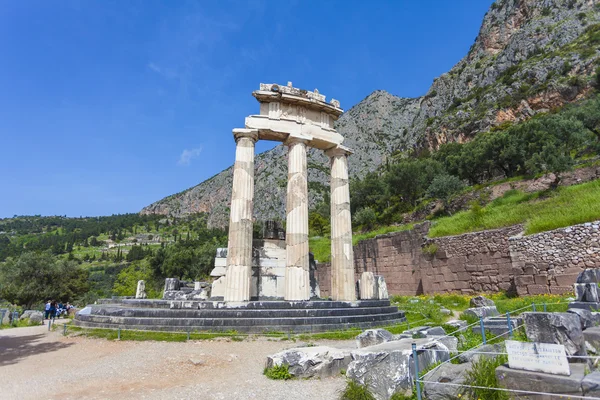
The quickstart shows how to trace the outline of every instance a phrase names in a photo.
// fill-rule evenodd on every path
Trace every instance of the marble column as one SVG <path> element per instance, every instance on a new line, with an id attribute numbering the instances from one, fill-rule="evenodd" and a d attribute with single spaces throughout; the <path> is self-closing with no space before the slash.
<path id="1" fill-rule="evenodd" d="M 308 224 L 308 193 L 307 170 L 307 141 L 291 137 L 286 143 L 288 147 L 288 178 L 287 193 L 286 250 L 285 295 L 285 300 L 310 300 L 310 294 Z"/>
<path id="2" fill-rule="evenodd" d="M 342 146 L 338 146 L 325 152 L 330 157 L 331 167 L 331 284 L 331 298 L 336 301 L 355 301 L 356 298 L 352 236 L 348 167 L 347 157 L 350 153 L 350 150 Z"/>
<path id="3" fill-rule="evenodd" d="M 235 129 L 233 133 L 236 141 L 236 156 L 233 173 L 233 182 L 230 215 L 225 293 L 224 301 L 249 301 L 252 272 L 253 209 L 254 185 L 254 163 L 255 143 L 258 139 L 258 131 L 249 129 Z"/>

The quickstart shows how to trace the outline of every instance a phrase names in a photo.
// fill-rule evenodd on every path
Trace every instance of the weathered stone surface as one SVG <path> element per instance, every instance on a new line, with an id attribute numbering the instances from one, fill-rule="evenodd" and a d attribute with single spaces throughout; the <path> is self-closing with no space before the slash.
<path id="1" fill-rule="evenodd" d="M 6 325 L 10 324 L 11 320 L 11 311 L 8 309 L 0 309 L 0 325 Z"/>
<path id="2" fill-rule="evenodd" d="M 586 269 L 582 271 L 578 274 L 576 282 L 579 283 L 592 283 L 597 284 L 600 280 L 600 270 L 596 269 L 587 269 L 586 267 Z"/>
<path id="3" fill-rule="evenodd" d="M 135 297 L 138 299 L 144 299 L 147 297 L 145 289 L 145 281 L 143 280 L 139 280 L 137 284 L 136 295 Z"/>
<path id="4" fill-rule="evenodd" d="M 495 307 L 495 303 L 490 299 L 487 298 L 483 296 L 477 296 L 470 299 L 470 306 L 471 308 L 484 307 Z"/>
<path id="5" fill-rule="evenodd" d="M 467 325 L 466 321 L 462 320 L 450 320 L 445 323 L 447 325 L 452 326 L 458 329 L 462 328 L 467 326 Z"/>
<path id="6" fill-rule="evenodd" d="M 585 368 L 584 364 L 570 364 L 571 376 L 549 374 L 545 373 L 511 369 L 505 365 L 501 366 L 496 369 L 496 376 L 500 386 L 506 388 L 518 390 L 561 394 L 568 395 L 582 395 L 581 381 L 584 377 L 584 372 Z M 541 400 L 548 397 L 531 397 L 531 399 Z"/>
<path id="7" fill-rule="evenodd" d="M 591 312 L 589 310 L 581 309 L 574 309 L 576 308 L 567 310 L 567 312 L 575 314 L 579 316 L 581 324 L 581 330 L 586 329 L 591 327 L 595 325 L 595 319 Z"/>
<path id="8" fill-rule="evenodd" d="M 596 326 L 594 326 L 583 331 L 583 335 L 586 342 L 592 345 L 595 349 L 600 350 L 600 327 Z"/>
<path id="9" fill-rule="evenodd" d="M 352 360 L 347 369 L 347 377 L 363 384 L 368 383 L 373 394 L 379 400 L 388 400 L 394 392 L 403 392 L 411 387 L 411 381 L 414 376 L 414 368 L 412 358 L 412 342 L 417 344 L 420 369 L 425 369 L 435 362 L 448 360 L 450 355 L 447 347 L 438 341 L 429 339 L 408 339 L 404 340 L 388 342 L 378 345 L 352 351 Z"/>
<path id="10" fill-rule="evenodd" d="M 462 388 L 458 386 L 448 385 L 443 383 L 450 383 L 459 385 L 464 383 L 466 374 L 472 367 L 472 363 L 455 364 L 449 363 L 445 363 L 430 374 L 424 378 L 425 382 L 423 387 L 425 398 L 429 400 L 455 400 L 459 398 L 458 395 L 462 392 Z"/>
<path id="11" fill-rule="evenodd" d="M 474 318 L 479 318 L 483 317 L 483 318 L 495 316 L 499 315 L 498 309 L 494 306 L 483 306 L 485 307 L 470 308 L 466 309 L 463 313 L 466 317 L 467 316 Z"/>
<path id="12" fill-rule="evenodd" d="M 375 278 L 376 283 L 377 287 L 377 299 L 383 300 L 384 299 L 388 299 L 389 295 L 386 282 L 384 276 L 382 275 L 376 275 Z"/>
<path id="13" fill-rule="evenodd" d="M 567 356 L 587 356 L 584 336 L 581 327 L 580 319 L 578 315 L 570 313 L 536 313 L 528 312 L 522 314 L 525 322 L 526 335 L 530 341 L 535 342 L 561 344 L 565 346 Z M 582 362 L 582 359 L 572 359 L 572 362 Z"/>
<path id="14" fill-rule="evenodd" d="M 376 299 L 377 293 L 377 288 L 373 272 L 366 271 L 361 274 L 359 282 L 359 286 L 360 298 L 361 300 L 365 300 Z"/>
<path id="15" fill-rule="evenodd" d="M 179 279 L 175 278 L 166 278 L 165 280 L 165 284 L 164 291 L 172 291 L 179 290 L 180 288 L 180 283 Z"/>
<path id="16" fill-rule="evenodd" d="M 592 302 L 596 303 L 600 301 L 598 283 L 574 283 L 574 289 L 576 301 L 583 302 Z"/>
<path id="17" fill-rule="evenodd" d="M 464 352 L 459 355 L 458 359 L 460 363 L 475 362 L 479 361 L 480 358 L 493 358 L 497 356 L 493 354 L 481 354 L 484 353 L 505 353 L 506 351 L 504 343 L 497 343 L 495 344 L 489 344 L 483 345 L 475 349 Z"/>
<path id="18" fill-rule="evenodd" d="M 583 390 L 584 395 L 592 397 L 600 397 L 600 371 L 595 371 L 585 376 L 581 382 L 582 392 Z"/>
<path id="19" fill-rule="evenodd" d="M 295 377 L 302 378 L 321 377 L 338 376 L 342 369 L 346 369 L 351 361 L 351 349 L 341 349 L 324 346 L 318 346 L 314 347 L 306 347 L 289 349 L 267 357 L 267 368 L 283 365 L 288 365 L 289 372 Z"/>
<path id="20" fill-rule="evenodd" d="M 29 320 L 30 325 L 31 324 L 41 324 L 44 318 L 44 314 L 42 312 L 34 310 L 25 310 L 19 319 L 22 320 Z"/>
<path id="21" fill-rule="evenodd" d="M 357 347 L 360 348 L 371 346 L 390 341 L 394 340 L 394 335 L 384 329 L 370 329 L 363 332 L 356 337 Z"/>

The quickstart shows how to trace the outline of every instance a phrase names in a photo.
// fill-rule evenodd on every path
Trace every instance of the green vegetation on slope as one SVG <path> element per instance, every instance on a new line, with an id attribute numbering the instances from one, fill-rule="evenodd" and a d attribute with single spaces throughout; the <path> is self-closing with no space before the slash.
<path id="1" fill-rule="evenodd" d="M 474 204 L 470 210 L 460 212 L 452 216 L 441 218 L 435 222 L 429 233 L 429 237 L 436 237 L 454 235 L 475 231 L 498 228 L 518 224 L 525 223 L 525 234 L 531 234 L 595 220 L 600 220 L 600 180 L 569 187 L 562 187 L 551 193 L 540 193 L 527 194 L 514 190 L 506 192 L 504 196 L 483 207 Z"/>

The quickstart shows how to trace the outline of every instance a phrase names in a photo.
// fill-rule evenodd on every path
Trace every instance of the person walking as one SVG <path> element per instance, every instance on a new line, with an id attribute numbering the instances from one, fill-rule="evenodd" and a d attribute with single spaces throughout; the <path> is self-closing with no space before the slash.
<path id="1" fill-rule="evenodd" d="M 44 319 L 49 319 L 50 309 L 51 305 L 51 301 L 49 300 L 48 299 L 45 305 L 45 312 Z"/>
<path id="2" fill-rule="evenodd" d="M 50 316 L 53 321 L 54 321 L 55 317 L 56 317 L 57 303 L 55 300 L 52 300 L 50 304 Z"/>

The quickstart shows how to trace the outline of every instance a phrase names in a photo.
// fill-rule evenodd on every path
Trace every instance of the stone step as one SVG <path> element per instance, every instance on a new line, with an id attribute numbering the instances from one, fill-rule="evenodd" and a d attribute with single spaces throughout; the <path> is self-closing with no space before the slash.
<path id="1" fill-rule="evenodd" d="M 207 309 L 236 309 L 240 308 L 247 309 L 320 309 L 343 308 L 387 307 L 391 306 L 389 300 L 361 300 L 353 302 L 320 300 L 312 301 L 252 301 L 240 303 L 235 303 L 219 301 L 192 301 L 170 300 L 142 299 L 100 299 L 97 304 L 109 306 L 116 306 L 136 308 L 164 308 Z"/>
<path id="2" fill-rule="evenodd" d="M 502 316 L 496 316 L 494 317 L 489 317 L 484 319 L 484 329 L 488 331 L 494 335 L 500 335 L 508 332 L 509 331 L 507 318 Z M 522 325 L 523 325 L 523 319 L 519 317 L 511 317 L 511 323 L 513 330 Z M 472 329 L 474 333 L 480 334 L 481 330 L 480 325 L 475 325 Z"/>
<path id="3" fill-rule="evenodd" d="M 284 326 L 309 325 L 313 324 L 320 325 L 334 325 L 338 324 L 366 322 L 383 321 L 395 319 L 400 319 L 404 317 L 404 312 L 368 315 L 331 317 L 291 318 L 193 318 L 154 318 L 132 317 L 121 317 L 97 315 L 93 314 L 89 315 L 80 315 L 77 319 L 84 321 L 135 326 L 135 325 L 160 326 L 199 327 L 221 327 L 219 326 L 234 328 L 241 325 L 246 326 L 269 326 L 273 325 Z"/>
<path id="4" fill-rule="evenodd" d="M 97 315 L 123 317 L 152 318 L 284 318 L 297 317 L 301 318 L 328 317 L 360 315 L 386 314 L 397 312 L 397 308 L 392 306 L 386 307 L 338 308 L 340 309 L 200 309 L 171 309 L 131 308 L 100 306 L 91 306 L 92 310 L 91 315 Z"/>
<path id="5" fill-rule="evenodd" d="M 186 332 L 188 328 L 193 332 L 220 332 L 235 331 L 239 333 L 252 334 L 265 334 L 270 332 L 299 333 L 314 333 L 343 330 L 354 328 L 365 329 L 390 326 L 407 323 L 405 317 L 383 321 L 372 321 L 335 324 L 286 325 L 278 325 L 272 324 L 265 326 L 240 325 L 233 327 L 224 326 L 202 327 L 186 327 L 167 325 L 155 326 L 157 325 L 128 325 L 105 323 L 101 323 L 78 320 L 73 321 L 75 326 L 86 328 L 122 329 L 152 331 L 179 332 Z"/>

